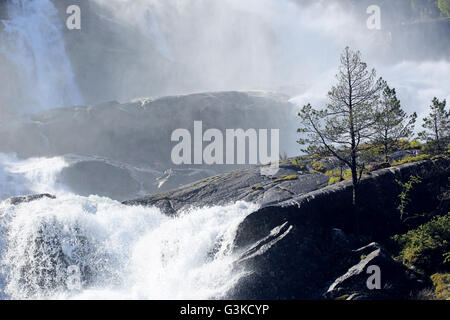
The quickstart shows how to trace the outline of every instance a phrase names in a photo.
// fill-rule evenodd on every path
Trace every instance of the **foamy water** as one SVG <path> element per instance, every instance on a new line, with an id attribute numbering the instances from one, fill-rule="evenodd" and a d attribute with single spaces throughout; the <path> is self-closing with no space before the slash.
<path id="1" fill-rule="evenodd" d="M 126 206 L 113 200 L 96 196 L 83 197 L 72 194 L 57 183 L 59 171 L 67 165 L 62 158 L 38 158 L 21 161 L 11 156 L 1 155 L 0 186 L 12 195 L 56 191 L 57 199 L 46 198 L 14 206 L 7 200 L 0 203 L 0 297 L 4 299 L 208 299 L 224 297 L 245 272 L 233 270 L 232 266 L 237 257 L 232 254 L 232 246 L 237 228 L 246 216 L 257 209 L 257 205 L 240 202 L 227 206 L 197 209 L 187 212 L 180 212 L 177 217 L 169 217 L 156 208 Z"/>
<path id="2" fill-rule="evenodd" d="M 68 165 L 63 157 L 43 158 L 31 158 L 23 160 L 19 160 L 13 155 L 8 155 L 0 153 L 0 200 L 15 196 L 44 193 L 59 194 L 63 194 L 69 192 L 68 188 L 58 182 L 58 177 L 62 170 Z"/>

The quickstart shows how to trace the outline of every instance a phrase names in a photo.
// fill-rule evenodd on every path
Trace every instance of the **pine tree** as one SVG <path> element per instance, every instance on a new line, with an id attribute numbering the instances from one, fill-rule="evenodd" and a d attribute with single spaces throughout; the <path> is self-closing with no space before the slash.
<path id="1" fill-rule="evenodd" d="M 450 113 L 446 109 L 446 100 L 440 101 L 436 97 L 432 99 L 432 104 L 430 107 L 430 111 L 429 116 L 423 119 L 423 125 L 422 125 L 425 130 L 423 132 L 419 133 L 419 137 L 430 145 L 432 150 L 437 153 L 442 153 L 444 149 L 449 141 L 450 125 Z"/>
<path id="2" fill-rule="evenodd" d="M 336 77 L 338 82 L 328 94 L 329 104 L 324 108 L 319 110 L 315 109 L 309 103 L 298 113 L 301 120 L 301 126 L 297 131 L 303 135 L 298 143 L 324 149 L 332 156 L 344 163 L 350 168 L 352 174 L 353 194 L 352 200 L 356 221 L 356 228 L 358 229 L 357 203 L 358 199 L 358 184 L 361 177 L 364 164 L 360 163 L 358 155 L 358 149 L 361 144 L 368 142 L 375 132 L 374 128 L 376 116 L 374 107 L 378 103 L 383 84 L 382 79 L 376 80 L 376 71 L 368 69 L 367 64 L 362 61 L 360 51 L 355 52 L 347 47 L 341 56 L 339 71 Z"/>
<path id="3" fill-rule="evenodd" d="M 381 97 L 379 110 L 377 110 L 376 117 L 377 120 L 375 126 L 376 131 L 375 140 L 375 144 L 381 146 L 385 162 L 388 162 L 388 157 L 391 152 L 399 140 L 404 138 L 408 138 L 413 134 L 414 126 L 418 115 L 414 112 L 409 118 L 402 108 L 401 104 L 397 97 L 395 88 L 390 88 L 385 81 L 383 83 L 384 89 Z"/>
<path id="4" fill-rule="evenodd" d="M 438 2 L 438 6 L 442 13 L 450 17 L 450 0 L 439 0 Z"/>

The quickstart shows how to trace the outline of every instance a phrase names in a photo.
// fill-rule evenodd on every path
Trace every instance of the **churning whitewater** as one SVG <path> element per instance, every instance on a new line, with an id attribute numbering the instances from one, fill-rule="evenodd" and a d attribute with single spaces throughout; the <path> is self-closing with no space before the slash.
<path id="1" fill-rule="evenodd" d="M 246 272 L 233 270 L 233 263 L 236 258 L 232 253 L 232 247 L 237 227 L 246 216 L 257 209 L 256 205 L 240 202 L 229 206 L 198 209 L 181 213 L 176 218 L 163 215 L 158 208 L 130 207 L 109 199 L 96 196 L 82 197 L 66 192 L 59 195 L 56 199 L 46 198 L 14 206 L 9 199 L 0 203 L 0 290 L 2 299 L 185 299 L 207 299 L 223 297 Z M 18 183 L 23 185 L 11 186 L 17 190 L 26 190 L 27 185 L 41 185 L 42 181 L 55 181 L 48 171 L 45 175 L 36 168 L 45 159 L 35 159 L 32 166 L 28 161 L 28 172 L 22 162 L 16 165 L 23 170 L 10 180 L 11 164 L 3 165 L 2 179 L 6 178 L 9 182 L 1 181 L 2 185 Z M 55 163 L 56 159 L 47 159 L 46 169 Z"/>

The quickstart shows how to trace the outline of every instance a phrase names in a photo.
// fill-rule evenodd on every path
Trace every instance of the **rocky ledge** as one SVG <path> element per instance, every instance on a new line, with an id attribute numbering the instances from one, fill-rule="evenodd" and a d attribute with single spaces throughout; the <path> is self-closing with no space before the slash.
<path id="1" fill-rule="evenodd" d="M 238 228 L 235 238 L 233 249 L 238 258 L 233 268 L 246 273 L 228 294 L 227 298 L 236 299 L 338 299 L 342 300 L 369 299 L 413 299 L 425 285 L 425 279 L 392 258 L 387 250 L 380 243 L 395 234 L 403 233 L 412 227 L 402 222 L 397 208 L 400 189 L 397 181 L 408 181 L 411 176 L 420 176 L 422 182 L 414 187 L 409 208 L 415 212 L 433 212 L 437 207 L 448 213 L 448 203 L 444 203 L 438 196 L 448 185 L 450 159 L 440 158 L 376 170 L 363 177 L 360 184 L 359 224 L 356 220 L 351 203 L 352 186 L 349 180 L 327 187 L 328 177 L 323 174 L 300 171 L 294 164 L 283 163 L 277 175 L 273 177 L 261 176 L 259 167 L 238 170 L 206 179 L 166 193 L 123 202 L 128 205 L 157 206 L 168 215 L 176 215 L 181 211 L 191 208 L 225 204 L 241 200 L 259 203 L 261 208 L 245 218 Z M 41 197 L 52 197 L 50 194 L 9 199 L 15 204 L 32 201 Z M 374 270 L 378 270 L 380 277 L 376 290 L 367 285 Z M 416 226 L 425 222 L 419 220 L 410 222 Z"/>
<path id="2" fill-rule="evenodd" d="M 240 200 L 256 202 L 261 205 L 260 209 L 248 216 L 241 224 L 237 231 L 234 250 L 240 257 L 234 268 L 252 271 L 236 285 L 228 297 L 239 299 L 408 299 L 423 287 L 423 281 L 389 256 L 385 249 L 376 243 L 364 247 L 364 241 L 381 240 L 406 230 L 397 210 L 399 189 L 398 180 L 406 181 L 413 175 L 420 176 L 423 182 L 413 189 L 411 208 L 419 212 L 429 212 L 439 206 L 437 195 L 448 180 L 450 160 L 437 159 L 432 161 L 424 161 L 378 170 L 364 176 L 360 185 L 359 222 L 357 226 L 351 203 L 352 182 L 346 181 L 327 187 L 328 177 L 318 173 L 302 173 L 295 165 L 283 164 L 275 177 L 262 176 L 258 167 L 239 170 L 206 179 L 169 192 L 124 202 L 129 205 L 157 206 L 167 213 L 173 215 L 188 208 L 224 204 Z M 373 265 L 379 266 L 381 274 L 381 290 L 369 290 L 366 283 L 370 275 L 368 268 Z"/>

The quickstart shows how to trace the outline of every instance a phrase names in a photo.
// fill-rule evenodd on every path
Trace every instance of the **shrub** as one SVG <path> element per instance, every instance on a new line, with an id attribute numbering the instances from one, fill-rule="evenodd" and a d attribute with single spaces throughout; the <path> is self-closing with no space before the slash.
<path id="1" fill-rule="evenodd" d="M 423 146 L 422 145 L 419 141 L 415 140 L 412 140 L 409 144 L 409 148 L 412 149 L 419 149 Z"/>
<path id="2" fill-rule="evenodd" d="M 350 179 L 352 178 L 352 174 L 350 170 L 347 170 L 342 172 L 342 179 L 341 176 L 341 172 L 339 171 L 327 171 L 325 174 L 329 176 L 330 176 L 330 178 L 328 184 L 328 185 L 332 185 L 342 181 L 345 180 Z"/>
<path id="3" fill-rule="evenodd" d="M 331 177 L 338 176 L 340 175 L 340 171 L 337 171 L 329 170 L 325 172 L 325 176 L 326 175 Z"/>
<path id="4" fill-rule="evenodd" d="M 379 161 L 379 160 L 384 158 L 383 153 L 383 148 L 379 146 L 371 146 L 361 151 L 360 156 L 364 161 L 365 162 L 374 162 Z"/>
<path id="5" fill-rule="evenodd" d="M 315 161 L 311 164 L 313 165 L 313 169 L 316 171 L 323 173 L 325 173 L 326 170 L 324 165 L 322 163 Z"/>
<path id="6" fill-rule="evenodd" d="M 328 182 L 328 185 L 332 185 L 342 181 L 340 177 L 331 177 Z"/>
<path id="7" fill-rule="evenodd" d="M 408 205 L 411 201 L 410 196 L 410 194 L 414 186 L 414 185 L 419 184 L 423 181 L 422 180 L 419 176 L 410 176 L 409 180 L 405 183 L 401 181 L 396 179 L 396 183 L 401 187 L 401 191 L 398 197 L 400 201 L 400 203 L 397 209 L 399 210 L 400 214 L 400 219 L 403 220 L 403 215 L 407 214 L 406 209 Z"/>
<path id="8" fill-rule="evenodd" d="M 419 141 L 415 139 L 411 141 L 409 141 L 406 139 L 400 139 L 396 144 L 396 148 L 399 150 L 404 150 L 419 149 L 423 146 L 422 145 Z"/>
<path id="9" fill-rule="evenodd" d="M 408 156 L 401 160 L 393 162 L 393 166 L 395 166 L 403 164 L 416 162 L 420 161 L 427 160 L 431 159 L 431 156 L 427 154 L 420 154 L 422 155 L 414 156 Z"/>
<path id="10" fill-rule="evenodd" d="M 352 174 L 351 170 L 347 170 L 349 171 L 345 171 L 343 175 L 343 179 L 346 180 L 352 178 Z"/>
<path id="11" fill-rule="evenodd" d="M 410 147 L 410 142 L 406 139 L 401 139 L 397 141 L 395 145 L 396 149 L 401 150 L 408 150 Z"/>
<path id="12" fill-rule="evenodd" d="M 404 264 L 410 267 L 416 267 L 418 271 L 428 273 L 438 271 L 449 270 L 449 262 L 446 258 L 450 250 L 450 212 L 447 215 L 435 218 L 429 222 L 420 226 L 416 229 L 410 231 L 403 235 L 397 235 L 392 238 L 399 245 L 401 250 L 399 256 Z"/>
<path id="13" fill-rule="evenodd" d="M 449 300 L 450 298 L 450 273 L 445 273 L 443 274 L 437 273 L 435 274 L 434 274 L 430 277 L 433 283 L 435 289 L 435 293 L 436 299 L 441 300 Z"/>
<path id="14" fill-rule="evenodd" d="M 291 163 L 299 168 L 299 170 L 304 171 L 307 169 L 305 164 L 304 164 L 302 159 L 300 158 L 293 158 L 295 159 L 291 160 Z"/>

